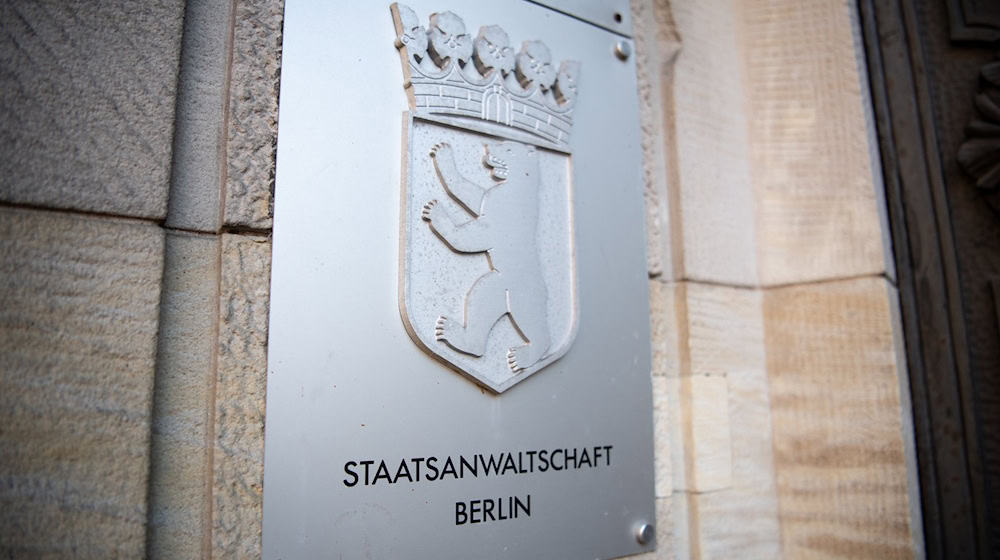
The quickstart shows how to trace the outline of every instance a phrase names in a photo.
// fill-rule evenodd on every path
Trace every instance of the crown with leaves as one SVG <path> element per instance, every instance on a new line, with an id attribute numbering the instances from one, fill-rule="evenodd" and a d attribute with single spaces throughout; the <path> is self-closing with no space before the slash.
<path id="1" fill-rule="evenodd" d="M 394 3 L 391 8 L 397 34 L 396 46 L 401 52 L 407 92 L 413 113 L 431 119 L 482 130 L 482 123 L 504 127 L 508 135 L 562 150 L 566 149 L 572 128 L 572 112 L 576 97 L 580 63 L 565 60 L 556 71 L 548 47 L 539 40 L 525 41 L 516 55 L 505 31 L 497 25 L 482 26 L 474 39 L 467 33 L 464 21 L 451 11 L 431 14 L 428 27 L 424 28 L 415 12 L 407 6 Z"/>

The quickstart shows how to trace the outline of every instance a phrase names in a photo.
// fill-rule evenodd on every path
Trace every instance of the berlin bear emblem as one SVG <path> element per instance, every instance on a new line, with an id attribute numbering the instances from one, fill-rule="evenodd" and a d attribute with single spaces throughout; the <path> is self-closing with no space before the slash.
<path id="1" fill-rule="evenodd" d="M 413 9 L 394 3 L 392 10 L 410 110 L 404 114 L 404 159 L 401 211 L 399 306 L 405 329 L 416 344 L 429 354 L 499 394 L 559 359 L 568 351 L 576 334 L 577 314 L 572 199 L 571 143 L 572 115 L 578 93 L 580 65 L 568 60 L 555 69 L 549 48 L 539 40 L 527 40 L 516 54 L 505 31 L 497 25 L 483 25 L 475 39 L 467 32 L 463 20 L 452 12 L 431 13 L 426 29 Z"/>
<path id="2" fill-rule="evenodd" d="M 535 148 L 515 142 L 506 141 L 487 145 L 484 162 L 499 183 L 485 187 L 465 177 L 456 168 L 452 147 L 448 143 L 437 144 L 431 152 L 437 173 L 444 188 L 473 218 L 460 224 L 434 199 L 423 206 L 422 217 L 452 250 L 462 253 L 487 253 L 491 270 L 476 280 L 466 296 L 465 317 L 462 323 L 443 315 L 436 322 L 436 337 L 456 350 L 475 356 L 484 355 L 488 336 L 494 324 L 507 313 L 528 344 L 511 347 L 506 354 L 511 371 L 518 372 L 538 362 L 549 348 L 550 338 L 544 310 L 547 304 L 547 293 L 537 247 L 539 169 Z"/>

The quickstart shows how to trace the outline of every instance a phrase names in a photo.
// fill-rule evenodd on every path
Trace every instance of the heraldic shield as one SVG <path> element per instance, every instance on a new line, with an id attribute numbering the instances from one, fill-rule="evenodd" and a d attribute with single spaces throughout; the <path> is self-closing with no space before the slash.
<path id="1" fill-rule="evenodd" d="M 567 352 L 576 334 L 577 312 L 575 280 L 570 137 L 580 64 L 570 61 L 554 68 L 548 47 L 540 41 L 526 41 L 516 54 L 506 32 L 497 25 L 482 26 L 473 38 L 462 19 L 452 12 L 432 13 L 426 26 L 412 9 L 396 3 L 391 7 L 411 110 L 405 116 L 404 170 L 401 200 L 400 310 L 408 334 L 425 351 L 498 394 L 557 360 Z"/>

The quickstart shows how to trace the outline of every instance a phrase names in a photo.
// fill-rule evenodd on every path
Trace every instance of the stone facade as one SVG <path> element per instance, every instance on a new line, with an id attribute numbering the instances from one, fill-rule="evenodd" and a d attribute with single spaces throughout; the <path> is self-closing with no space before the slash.
<path id="1" fill-rule="evenodd" d="M 12 2 L 0 9 L 0 22 L 7 32 L 0 46 L 4 113 L 0 193 L 0 394 L 0 556 L 15 558 L 134 558 L 259 557 L 270 236 L 283 1 L 191 2 L 164 0 L 85 7 L 56 2 Z"/>
<path id="2" fill-rule="evenodd" d="M 0 9 L 3 129 L 0 193 L 0 556 L 15 558 L 254 558 L 260 555 L 267 318 L 283 1 L 275 0 L 160 1 L 86 8 L 55 2 L 12 2 Z M 896 329 L 894 280 L 883 239 L 880 171 L 873 150 L 870 108 L 853 4 L 809 0 L 634 0 L 632 4 L 645 160 L 656 458 L 657 552 L 645 558 L 912 557 L 922 554 L 905 378 Z"/>
<path id="3" fill-rule="evenodd" d="M 919 503 L 912 498 L 916 472 L 904 359 L 898 339 L 891 249 L 884 244 L 882 186 L 854 4 L 791 0 L 633 1 L 645 139 L 654 361 L 654 393 L 657 400 L 657 498 L 670 516 L 659 520 L 659 540 L 671 546 L 649 557 L 758 558 L 910 558 L 924 554 Z"/>

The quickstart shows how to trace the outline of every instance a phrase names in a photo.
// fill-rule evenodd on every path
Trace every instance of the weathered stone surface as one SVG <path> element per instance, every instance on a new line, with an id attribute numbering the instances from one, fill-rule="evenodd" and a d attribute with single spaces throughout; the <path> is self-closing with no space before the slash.
<path id="1" fill-rule="evenodd" d="M 667 142 L 676 150 L 676 165 L 672 171 L 678 178 L 680 223 L 671 224 L 673 229 L 680 232 L 673 240 L 674 246 L 682 246 L 683 264 L 680 274 L 687 279 L 734 285 L 753 286 L 759 284 L 756 204 L 751 164 L 750 140 L 747 129 L 746 88 L 740 55 L 741 43 L 739 5 L 738 0 L 674 0 L 670 7 L 683 45 L 673 68 L 671 135 Z"/>
<path id="2" fill-rule="evenodd" d="M 651 324 L 652 368 L 653 376 L 678 376 L 683 368 L 689 369 L 689 365 L 681 364 L 682 360 L 689 360 L 689 352 L 680 346 L 682 332 L 686 339 L 687 325 L 686 291 L 684 283 L 677 284 L 664 282 L 655 278 L 649 281 L 650 293 Z"/>
<path id="3" fill-rule="evenodd" d="M 723 375 L 737 371 L 765 371 L 765 352 L 763 336 L 763 313 L 762 292 L 758 290 L 687 282 L 683 284 L 685 297 L 684 307 L 687 319 L 687 349 L 690 354 L 690 374 Z"/>
<path id="4" fill-rule="evenodd" d="M 657 498 L 670 496 L 673 490 L 672 454 L 671 435 L 671 420 L 670 400 L 668 392 L 671 388 L 666 377 L 653 375 L 652 379 L 653 402 L 654 440 L 654 468 L 655 494 Z"/>
<path id="5" fill-rule="evenodd" d="M 278 97 L 284 0 L 238 0 L 236 4 L 230 88 L 229 131 L 227 151 L 228 163 L 224 221 L 226 225 L 258 229 L 269 229 L 272 222 L 275 160 L 277 136 Z"/>
<path id="6" fill-rule="evenodd" d="M 691 492 L 708 492 L 727 488 L 732 485 L 732 446 L 727 378 L 722 376 L 691 375 L 680 378 L 681 410 L 685 468 L 683 488 Z"/>
<path id="7" fill-rule="evenodd" d="M 689 497 L 691 508 L 696 514 L 697 546 L 704 558 L 732 558 L 769 560 L 781 557 L 781 537 L 773 466 L 769 393 L 766 373 L 761 369 L 755 371 L 736 372 L 728 375 L 728 409 L 731 417 L 732 487 L 720 491 L 694 494 Z"/>
<path id="8" fill-rule="evenodd" d="M 138 558 L 144 555 L 151 395 L 152 390 L 164 238 L 158 227 L 135 222 L 30 210 L 0 209 L 0 330 L 0 556 L 8 558 Z"/>
<path id="9" fill-rule="evenodd" d="M 677 235 L 671 231 L 670 225 L 680 223 L 677 211 L 676 174 L 668 177 L 668 171 L 676 167 L 676 154 L 672 143 L 668 144 L 667 139 L 672 137 L 673 83 L 673 64 L 680 47 L 680 42 L 668 3 L 662 0 L 636 0 L 631 3 L 631 13 L 634 26 L 636 49 L 636 62 L 644 168 L 648 271 L 651 276 L 663 276 L 667 279 L 677 279 L 681 267 L 682 247 L 672 238 Z"/>
<path id="10" fill-rule="evenodd" d="M 219 238 L 214 235 L 200 235 L 181 232 L 167 232 L 159 326 L 159 335 L 154 395 L 149 496 L 148 558 L 196 558 L 201 556 L 209 523 L 211 501 L 206 492 L 211 478 L 211 435 L 214 429 L 211 413 L 214 405 L 216 338 L 218 320 Z"/>
<path id="11" fill-rule="evenodd" d="M 227 234 L 222 236 L 222 274 L 219 304 L 220 317 L 216 387 L 212 538 L 213 558 L 256 558 L 260 556 L 261 532 L 266 363 L 271 243 L 266 237 Z"/>
<path id="12" fill-rule="evenodd" d="M 729 558 L 738 550 L 740 558 L 780 558 L 780 535 L 772 454 L 771 426 L 763 328 L 763 293 L 758 290 L 687 282 L 673 283 L 650 280 L 652 306 L 654 373 L 658 367 L 667 374 L 653 376 L 657 499 L 669 497 L 674 508 L 671 518 L 677 525 L 672 543 L 678 557 Z M 666 369 L 662 364 L 678 364 Z"/>
<path id="13" fill-rule="evenodd" d="M 11 202 L 159 219 L 166 214 L 176 84 L 184 7 L 183 0 L 116 1 L 86 5 L 51 0 L 42 2 L 10 1 L 0 4 L 0 90 L 0 174 L 0 199 Z"/>
<path id="14" fill-rule="evenodd" d="M 881 185 L 874 176 L 878 168 L 872 157 L 871 133 L 866 112 L 867 94 L 863 88 L 864 57 L 855 36 L 857 3 L 820 0 L 742 0 L 738 17 L 745 39 L 740 50 L 746 84 L 745 101 L 755 197 L 760 283 L 770 285 L 883 273 L 886 269 L 876 190 Z"/>
<path id="15" fill-rule="evenodd" d="M 901 417 L 901 399 L 888 286 L 883 278 L 873 277 L 768 290 L 764 299 L 768 373 L 770 388 L 774 462 L 783 552 L 789 557 L 837 557 L 885 559 L 914 557 L 914 525 L 909 501 L 906 432 Z"/>
<path id="16" fill-rule="evenodd" d="M 188 2 L 185 15 L 183 44 L 176 110 L 174 153 L 166 226 L 206 232 L 217 232 L 221 226 L 222 214 L 221 204 L 226 137 L 225 111 L 228 94 L 229 49 L 232 30 L 233 1 L 229 0 Z"/>

